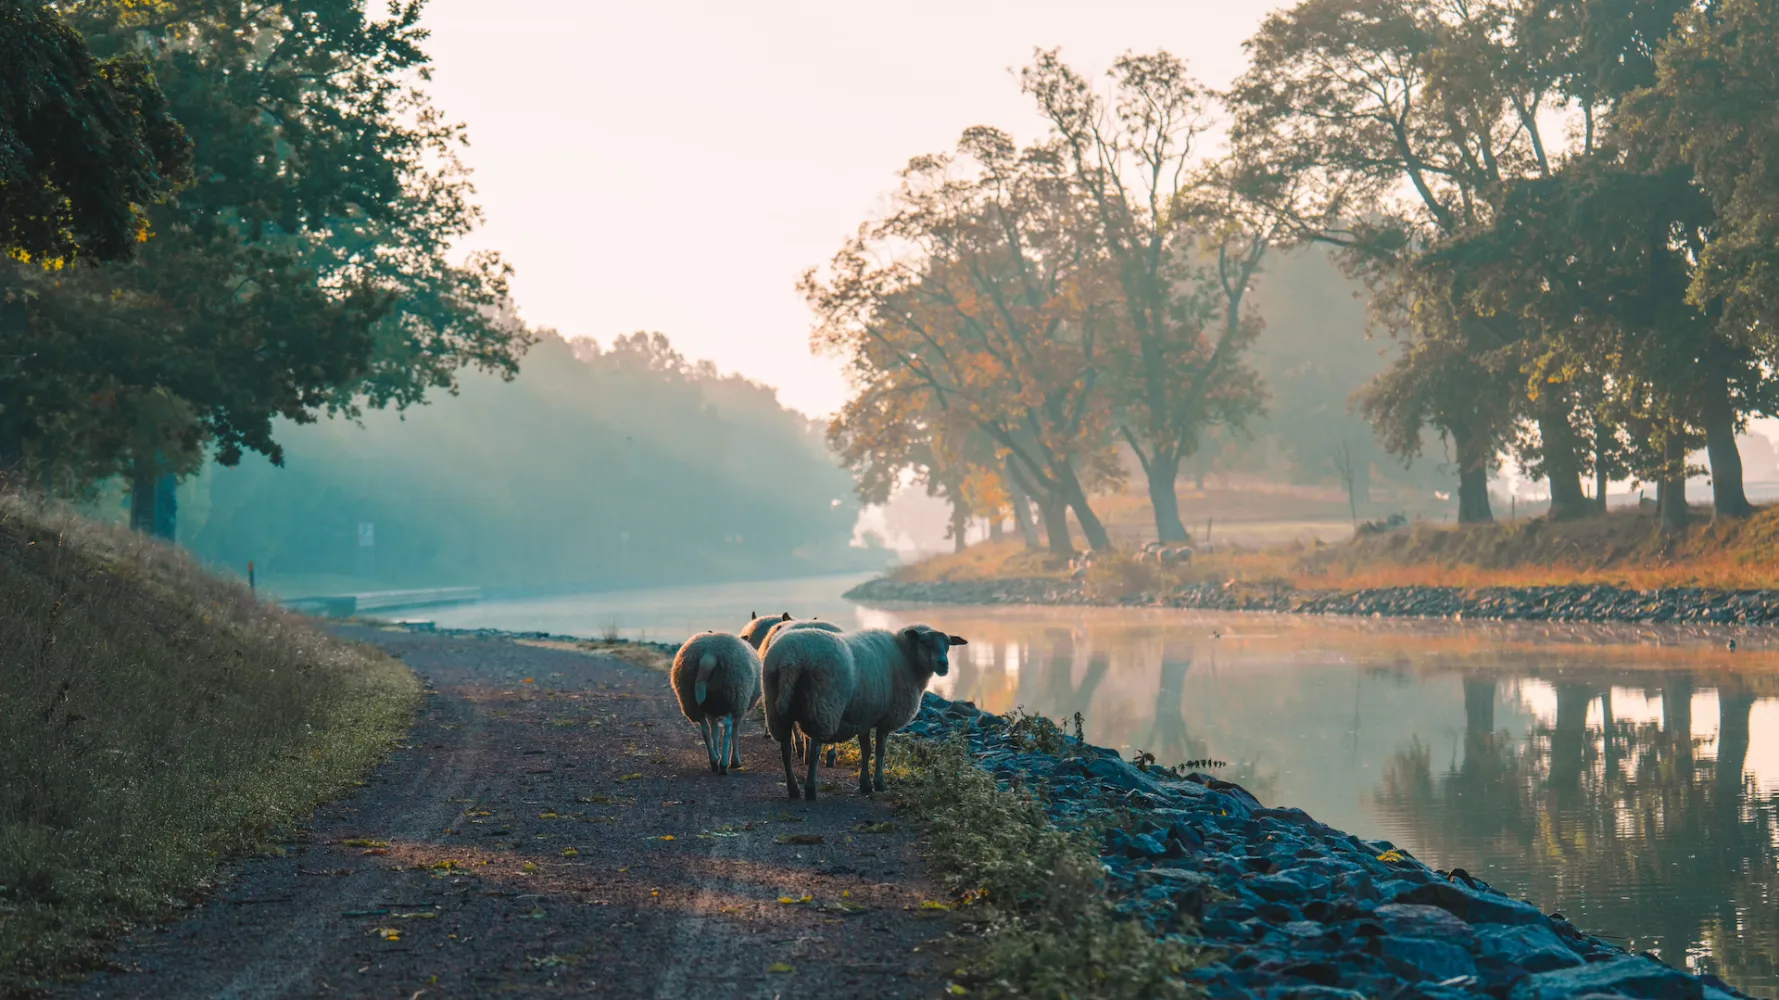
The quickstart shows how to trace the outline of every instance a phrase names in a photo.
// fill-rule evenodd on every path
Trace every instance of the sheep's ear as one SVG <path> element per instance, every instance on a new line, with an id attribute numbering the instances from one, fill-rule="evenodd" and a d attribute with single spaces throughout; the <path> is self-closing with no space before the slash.
<path id="1" fill-rule="evenodd" d="M 758 618 L 757 612 L 750 611 L 750 621 Z"/>
<path id="2" fill-rule="evenodd" d="M 781 621 L 788 621 L 792 620 L 792 617 L 787 610 L 781 614 Z"/>
<path id="3" fill-rule="evenodd" d="M 968 644 L 967 640 L 962 637 L 954 635 L 947 636 L 949 646 L 963 646 Z"/>
<path id="4" fill-rule="evenodd" d="M 913 627 L 903 628 L 900 634 L 905 639 L 911 642 L 917 641 L 919 637 L 919 630 Z"/>

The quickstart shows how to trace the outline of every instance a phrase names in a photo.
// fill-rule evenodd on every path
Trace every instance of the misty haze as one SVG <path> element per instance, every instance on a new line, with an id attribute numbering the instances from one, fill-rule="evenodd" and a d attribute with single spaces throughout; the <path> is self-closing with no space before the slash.
<path id="1" fill-rule="evenodd" d="M 1242 4 L 980 0 L 889 5 L 316 0 L 0 0 L 0 997 L 709 996 L 1725 1000 L 1779 996 L 1779 11 L 1770 0 L 1279 0 Z"/>

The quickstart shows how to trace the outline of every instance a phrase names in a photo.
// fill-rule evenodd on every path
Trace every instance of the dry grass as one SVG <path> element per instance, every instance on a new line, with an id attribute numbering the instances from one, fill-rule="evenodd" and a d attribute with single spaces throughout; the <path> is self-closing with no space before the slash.
<path id="1" fill-rule="evenodd" d="M 1653 517 L 1629 511 L 1569 522 L 1535 520 L 1461 527 L 1420 522 L 1405 529 L 1331 545 L 1304 541 L 1262 550 L 1222 549 L 1187 566 L 1163 568 L 1138 564 L 1124 555 L 1099 560 L 1086 581 L 1095 596 L 1114 599 L 1178 584 L 1238 582 L 1340 590 L 1414 586 L 1443 586 L 1464 588 L 1602 584 L 1637 589 L 1696 587 L 1731 589 L 1779 588 L 1779 506 L 1742 520 L 1714 520 L 1702 509 L 1695 524 L 1683 532 L 1664 532 Z M 897 577 L 914 580 L 976 580 L 1026 576 L 1061 578 L 1063 569 L 1045 567 L 1015 541 L 1001 541 L 904 568 Z"/>
<path id="2" fill-rule="evenodd" d="M 208 575 L 169 547 L 9 495 L 0 499 L 0 773 L 0 995 L 78 970 L 101 954 L 109 938 L 136 923 L 163 918 L 209 887 L 226 859 L 269 848 L 272 838 L 325 799 L 343 793 L 405 732 L 421 689 L 412 674 L 392 659 L 324 636 L 297 618 L 253 601 L 244 588 Z"/>
<path id="3" fill-rule="evenodd" d="M 574 641 L 522 639 L 515 641 L 520 645 L 525 645 L 613 658 L 649 669 L 665 672 L 671 668 L 672 656 L 652 647 L 623 640 L 592 640 Z"/>

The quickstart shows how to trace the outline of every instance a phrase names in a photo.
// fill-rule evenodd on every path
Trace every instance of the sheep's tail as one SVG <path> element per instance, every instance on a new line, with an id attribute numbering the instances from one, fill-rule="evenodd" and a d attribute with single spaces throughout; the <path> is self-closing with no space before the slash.
<path id="1" fill-rule="evenodd" d="M 775 714 L 781 718 L 788 716 L 791 711 L 797 687 L 802 675 L 802 666 L 793 657 L 787 657 L 777 671 L 777 688 L 774 706 Z"/>
<path id="2" fill-rule="evenodd" d="M 694 699 L 696 704 L 701 705 L 705 702 L 707 695 L 707 684 L 718 663 L 718 657 L 714 652 L 706 651 L 701 657 L 697 668 L 694 692 Z"/>

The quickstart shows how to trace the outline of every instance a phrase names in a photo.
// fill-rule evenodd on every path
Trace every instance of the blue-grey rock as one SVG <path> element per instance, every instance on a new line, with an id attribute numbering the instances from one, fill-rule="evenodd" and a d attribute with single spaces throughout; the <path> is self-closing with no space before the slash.
<path id="1" fill-rule="evenodd" d="M 1308 898 L 1308 892 L 1299 882 L 1281 875 L 1266 875 L 1254 879 L 1249 884 L 1253 891 L 1261 897 L 1270 901 L 1296 901 Z"/>
<path id="2" fill-rule="evenodd" d="M 1584 960 L 1547 926 L 1529 924 L 1516 926 L 1489 926 L 1478 930 L 1478 952 L 1482 955 L 1505 960 L 1533 973 L 1545 972 L 1584 964 Z"/>
<path id="3" fill-rule="evenodd" d="M 1594 994 L 1629 997 L 1638 1000 L 1703 1000 L 1704 986 L 1698 979 L 1647 958 L 1626 956 L 1614 960 L 1535 974 L 1515 985 L 1509 1000 L 1562 1000 Z"/>
<path id="4" fill-rule="evenodd" d="M 1420 938 L 1392 936 L 1378 939 L 1379 953 L 1392 968 L 1418 973 L 1420 978 L 1440 982 L 1459 977 L 1476 975 L 1477 971 L 1474 958 L 1465 948 L 1453 943 Z"/>
<path id="5" fill-rule="evenodd" d="M 1396 895 L 1397 902 L 1436 906 L 1445 909 L 1471 924 L 1544 924 L 1549 919 L 1534 906 L 1501 896 L 1481 893 L 1456 883 L 1441 880 L 1432 881 Z"/>
<path id="6" fill-rule="evenodd" d="M 1400 936 L 1454 942 L 1467 948 L 1475 941 L 1475 932 L 1467 923 L 1445 910 L 1430 906 L 1394 903 L 1377 907 L 1372 916 L 1382 924 L 1388 934 Z"/>

